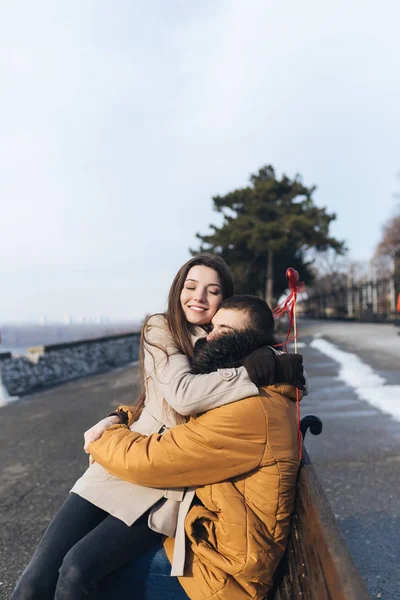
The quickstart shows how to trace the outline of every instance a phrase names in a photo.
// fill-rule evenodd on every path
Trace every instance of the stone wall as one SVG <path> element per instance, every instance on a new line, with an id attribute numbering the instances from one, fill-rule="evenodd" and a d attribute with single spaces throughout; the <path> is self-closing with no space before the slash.
<path id="1" fill-rule="evenodd" d="M 137 361 L 139 357 L 139 351 L 140 333 L 130 333 L 68 343 L 35 347 L 30 349 L 27 357 L 2 357 L 0 364 L 0 385 L 3 389 L 3 395 L 20 396 L 28 394 L 77 378 L 107 371 Z"/>

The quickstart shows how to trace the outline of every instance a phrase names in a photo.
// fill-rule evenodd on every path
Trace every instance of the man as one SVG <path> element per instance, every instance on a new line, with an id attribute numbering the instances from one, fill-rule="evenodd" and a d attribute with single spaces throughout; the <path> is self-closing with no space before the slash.
<path id="1" fill-rule="evenodd" d="M 165 488 L 191 486 L 196 488 L 196 500 L 186 517 L 185 528 L 188 544 L 185 573 L 179 580 L 189 598 L 205 600 L 209 598 L 236 600 L 248 598 L 263 599 L 272 584 L 272 577 L 285 549 L 294 502 L 297 471 L 299 464 L 297 441 L 296 391 L 293 386 L 283 383 L 259 389 L 259 395 L 206 412 L 190 419 L 188 423 L 173 428 L 167 432 L 146 437 L 131 431 L 124 425 L 111 426 L 98 441 L 89 444 L 90 455 L 111 473 L 132 482 L 153 487 Z M 207 337 L 196 344 L 193 365 L 195 372 L 208 372 L 217 368 L 234 367 L 254 349 L 274 343 L 274 325 L 271 311 L 263 300 L 249 296 L 237 296 L 224 301 L 212 321 L 213 329 Z M 163 545 L 167 554 L 171 559 L 174 540 L 168 537 Z M 165 593 L 168 593 L 169 578 L 164 577 Z"/>

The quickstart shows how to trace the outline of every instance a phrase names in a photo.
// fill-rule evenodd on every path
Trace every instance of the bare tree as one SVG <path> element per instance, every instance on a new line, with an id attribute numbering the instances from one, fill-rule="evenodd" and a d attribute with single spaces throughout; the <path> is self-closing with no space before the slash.
<path id="1" fill-rule="evenodd" d="M 376 249 L 374 258 L 377 260 L 387 260 L 386 265 L 392 261 L 392 266 L 395 276 L 400 277 L 400 202 L 395 209 L 394 213 L 384 224 L 382 230 L 382 237 Z M 400 193 L 395 193 L 394 196 L 396 199 L 400 199 Z M 400 172 L 396 175 L 400 180 Z"/>
<path id="2" fill-rule="evenodd" d="M 387 220 L 383 227 L 382 236 L 381 240 L 377 248 L 376 253 L 377 256 L 389 256 L 394 259 L 400 252 L 400 207 L 397 214 Z"/>

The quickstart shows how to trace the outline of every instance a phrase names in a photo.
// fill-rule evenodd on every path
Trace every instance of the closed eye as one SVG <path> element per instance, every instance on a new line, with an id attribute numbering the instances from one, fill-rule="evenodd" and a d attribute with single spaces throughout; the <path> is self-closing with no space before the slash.
<path id="1" fill-rule="evenodd" d="M 232 326 L 226 325 L 221 325 L 220 328 L 223 329 L 230 331 L 234 331 L 234 328 Z"/>

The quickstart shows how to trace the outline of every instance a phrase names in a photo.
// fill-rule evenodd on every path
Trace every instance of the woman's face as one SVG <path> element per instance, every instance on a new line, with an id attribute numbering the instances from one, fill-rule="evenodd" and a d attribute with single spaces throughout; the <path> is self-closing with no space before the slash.
<path id="1" fill-rule="evenodd" d="M 217 272 L 213 269 L 203 265 L 196 265 L 191 268 L 188 273 L 181 292 L 180 300 L 183 311 L 188 322 L 194 325 L 204 325 L 209 323 L 215 314 L 222 300 L 222 288 L 220 278 Z"/>

